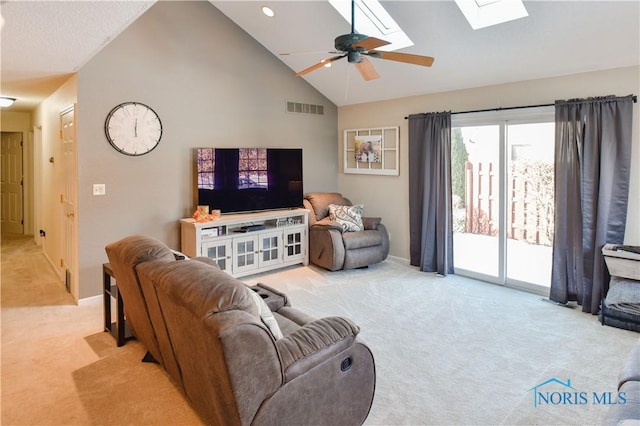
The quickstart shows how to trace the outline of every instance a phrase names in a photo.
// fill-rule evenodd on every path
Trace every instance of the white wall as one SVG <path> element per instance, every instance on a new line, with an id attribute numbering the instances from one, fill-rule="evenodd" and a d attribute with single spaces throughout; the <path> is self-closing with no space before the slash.
<path id="1" fill-rule="evenodd" d="M 338 114 L 338 129 L 341 136 L 344 129 L 389 126 L 400 126 L 400 175 L 396 177 L 345 174 L 339 171 L 339 190 L 355 202 L 365 203 L 365 214 L 382 217 L 391 234 L 390 254 L 405 259 L 409 258 L 408 160 L 408 124 L 404 117 L 413 113 L 444 111 L 460 111 L 490 108 L 552 103 L 558 99 L 581 98 L 614 94 L 620 96 L 632 94 L 638 95 L 640 91 L 640 66 L 588 73 L 442 93 L 398 99 L 380 102 L 339 107 Z M 627 225 L 625 243 L 640 245 L 640 153 L 638 104 L 634 104 L 632 164 Z M 341 144 L 338 148 L 340 162 L 342 158 Z"/>
<path id="2" fill-rule="evenodd" d="M 303 80 L 293 77 L 294 72 L 233 23 L 208 2 L 158 2 L 78 71 L 79 250 L 80 298 L 96 295 L 101 291 L 101 264 L 107 261 L 104 245 L 136 232 L 157 238 L 179 250 L 179 219 L 190 216 L 195 209 L 193 147 L 218 146 L 303 147 L 304 191 L 333 191 L 337 189 L 337 108 Z M 137 101 L 149 105 L 158 113 L 163 124 L 163 136 L 157 148 L 149 154 L 139 157 L 125 156 L 115 151 L 105 139 L 104 120 L 113 107 L 125 101 Z M 285 113 L 285 100 L 324 105 L 326 115 L 318 116 Z M 92 196 L 92 184 L 106 184 L 106 196 Z"/>

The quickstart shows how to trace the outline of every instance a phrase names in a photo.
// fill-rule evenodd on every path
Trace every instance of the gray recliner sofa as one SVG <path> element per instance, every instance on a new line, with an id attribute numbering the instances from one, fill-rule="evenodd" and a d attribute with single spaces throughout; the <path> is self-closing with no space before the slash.
<path id="1" fill-rule="evenodd" d="M 107 246 L 106 250 L 123 298 L 127 320 L 133 322 L 131 329 L 164 368 L 206 423 L 220 425 L 302 425 L 307 424 L 358 425 L 363 423 L 370 411 L 375 389 L 375 367 L 373 355 L 367 346 L 358 339 L 359 327 L 347 318 L 333 317 L 315 319 L 291 307 L 287 296 L 263 284 L 251 288 L 222 271 L 209 259 L 175 260 L 170 249 L 157 240 L 141 236 L 130 236 Z M 273 332 L 268 319 L 275 319 L 282 336 Z M 262 297 L 267 302 L 263 305 L 258 303 Z"/>
<path id="2" fill-rule="evenodd" d="M 389 233 L 379 217 L 362 217 L 363 231 L 347 232 L 341 224 L 330 218 L 330 205 L 353 206 L 352 202 L 339 193 L 307 193 L 304 198 L 303 203 L 305 208 L 310 210 L 309 219 L 309 260 L 314 264 L 332 271 L 364 267 L 381 262 L 387 258 L 389 251 Z"/>

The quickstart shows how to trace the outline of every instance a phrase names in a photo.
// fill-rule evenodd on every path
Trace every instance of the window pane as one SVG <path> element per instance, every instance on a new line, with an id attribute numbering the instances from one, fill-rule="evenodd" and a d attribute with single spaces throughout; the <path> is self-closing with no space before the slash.
<path id="1" fill-rule="evenodd" d="M 554 221 L 554 123 L 531 123 L 533 124 L 509 125 L 508 130 L 508 145 L 507 153 L 509 164 L 509 177 L 507 181 L 507 278 L 550 287 Z"/>
<path id="2" fill-rule="evenodd" d="M 454 261 L 455 267 L 495 277 L 499 277 L 499 248 L 498 233 L 500 197 L 499 190 L 499 125 L 489 125 L 457 128 L 452 129 L 452 183 L 454 238 Z"/>
<path id="3" fill-rule="evenodd" d="M 263 188 L 268 188 L 267 159 L 267 149 L 263 148 L 241 148 L 239 151 L 238 174 L 239 179 L 238 186 L 239 189 Z"/>
<path id="4" fill-rule="evenodd" d="M 215 149 L 211 148 L 200 148 L 197 152 L 198 187 L 202 189 L 214 189 L 214 175 L 215 153 Z"/>

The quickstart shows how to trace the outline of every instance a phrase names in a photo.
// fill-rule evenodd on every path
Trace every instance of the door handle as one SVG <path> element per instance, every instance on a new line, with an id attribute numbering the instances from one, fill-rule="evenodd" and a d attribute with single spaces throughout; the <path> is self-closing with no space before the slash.
<path id="1" fill-rule="evenodd" d="M 73 212 L 69 213 L 67 213 L 67 217 L 70 218 L 74 218 L 74 216 L 75 216 Z"/>

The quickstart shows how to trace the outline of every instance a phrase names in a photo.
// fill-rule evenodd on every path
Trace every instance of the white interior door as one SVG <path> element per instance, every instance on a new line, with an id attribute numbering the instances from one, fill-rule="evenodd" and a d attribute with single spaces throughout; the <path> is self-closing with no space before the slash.
<path id="1" fill-rule="evenodd" d="M 77 245 L 77 223 L 76 219 L 77 209 L 77 170 L 76 147 L 75 114 L 75 107 L 71 107 L 61 112 L 61 136 L 64 170 L 64 190 L 61 201 L 63 205 L 63 230 L 64 234 L 62 240 L 63 245 L 62 249 L 63 261 L 66 275 L 65 280 L 68 289 L 77 301 L 79 296 L 77 277 L 78 254 Z"/>
<path id="2" fill-rule="evenodd" d="M 1 229 L 2 233 L 23 233 L 23 141 L 21 132 L 1 132 L 1 147 L 0 151 L 1 161 L 1 181 L 0 185 L 1 189 Z"/>

